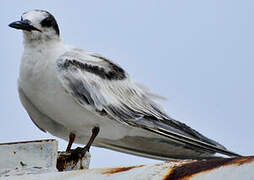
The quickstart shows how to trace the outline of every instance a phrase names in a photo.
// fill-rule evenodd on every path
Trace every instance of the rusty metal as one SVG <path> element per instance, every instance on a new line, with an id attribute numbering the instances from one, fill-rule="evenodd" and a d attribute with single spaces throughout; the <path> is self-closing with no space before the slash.
<path id="1" fill-rule="evenodd" d="M 89 167 L 90 159 L 90 154 L 88 151 L 84 157 L 79 159 L 75 161 L 71 159 L 70 153 L 66 152 L 57 152 L 58 145 L 56 140 L 46 139 L 47 140 L 25 141 L 21 142 L 1 143 L 0 146 L 0 177 L 7 177 L 13 175 L 35 174 L 54 171 L 55 173 L 57 170 L 62 171 L 68 171 L 73 170 L 86 169 Z"/>
<path id="2" fill-rule="evenodd" d="M 77 159 L 73 159 L 70 152 L 58 152 L 57 164 L 56 166 L 59 172 L 60 171 L 69 171 L 73 170 L 88 169 L 89 167 L 90 162 L 90 158 L 91 156 L 89 152 L 86 152 L 85 156 L 82 158 Z"/>
<path id="3" fill-rule="evenodd" d="M 106 170 L 104 170 L 106 171 L 101 173 L 103 174 L 113 174 L 122 172 L 130 170 L 134 168 L 142 167 L 145 165 L 137 165 L 139 166 L 134 166 L 124 167 L 110 168 Z"/>
<path id="4" fill-rule="evenodd" d="M 202 160 L 185 163 L 175 167 L 170 171 L 168 175 L 166 175 L 164 179 L 167 180 L 174 180 L 185 179 L 193 176 L 201 172 L 207 172 L 217 168 L 219 168 L 223 166 L 234 165 L 238 165 L 238 166 L 242 165 L 246 163 L 250 163 L 254 161 L 254 157 L 242 157 L 240 158 L 219 158 L 206 160 Z"/>
<path id="5" fill-rule="evenodd" d="M 59 170 L 65 172 L 58 172 L 56 168 L 57 150 L 57 142 L 54 140 L 43 140 L 41 141 L 35 141 L 0 144 L 0 179 L 13 180 L 18 180 L 31 179 L 38 180 L 45 179 L 49 180 L 62 179 L 75 180 L 88 179 L 103 179 L 107 180 L 130 179 L 134 179 L 173 180 L 185 180 L 189 179 L 194 180 L 215 180 L 227 179 L 234 180 L 242 179 L 253 180 L 254 178 L 254 156 L 235 158 L 219 158 L 203 160 L 173 160 L 155 164 L 147 165 L 140 165 L 124 167 L 93 169 L 84 169 L 89 167 L 90 155 L 88 152 L 84 158 L 75 161 L 71 159 L 70 153 L 62 152 L 58 153 L 58 161 L 57 166 Z"/>
<path id="6" fill-rule="evenodd" d="M 28 179 L 39 180 L 44 179 L 51 180 L 60 179 L 77 180 L 81 179 L 92 180 L 96 179 L 111 180 L 117 180 L 119 179 L 124 180 L 135 179 L 144 180 L 148 179 L 159 180 L 175 180 L 173 179 L 181 180 L 185 180 L 189 179 L 194 180 L 215 180 L 225 180 L 223 179 L 237 180 L 241 179 L 248 180 L 254 180 L 254 156 L 251 157 L 231 158 L 232 159 L 223 158 L 217 159 L 201 160 L 197 161 L 193 160 L 176 160 L 159 163 L 157 164 L 132 166 L 124 167 L 108 168 L 80 170 L 73 171 L 44 173 L 36 176 L 27 174 L 22 176 L 8 177 L 7 180 L 21 180 Z"/>
<path id="7" fill-rule="evenodd" d="M 10 145 L 21 144 L 34 143 L 49 142 L 56 142 L 56 140 L 54 139 L 42 139 L 44 140 L 39 140 L 25 141 L 14 142 L 4 143 L 0 143 L 0 146 L 5 145 Z"/>

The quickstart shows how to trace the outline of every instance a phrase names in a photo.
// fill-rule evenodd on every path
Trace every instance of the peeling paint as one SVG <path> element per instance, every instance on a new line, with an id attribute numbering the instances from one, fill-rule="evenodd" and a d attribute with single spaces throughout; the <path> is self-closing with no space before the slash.
<path id="1" fill-rule="evenodd" d="M 53 139 L 42 139 L 44 140 L 40 140 L 26 141 L 14 142 L 4 143 L 0 143 L 0 145 L 7 145 L 22 144 L 32 143 L 36 143 L 39 142 L 37 143 L 44 142 L 54 142 L 57 140 Z"/>
<path id="2" fill-rule="evenodd" d="M 28 173 L 34 173 L 56 171 L 56 160 L 57 144 L 56 140 L 47 140 L 26 141 L 22 142 L 2 143 L 0 145 L 0 177 L 4 176 L 17 175 L 22 175 Z"/>
<path id="3" fill-rule="evenodd" d="M 72 158 L 71 153 L 67 152 L 58 152 L 58 155 L 56 167 L 57 167 L 58 171 L 64 171 L 75 170 L 88 169 L 90 161 L 90 158 L 91 156 L 89 152 L 86 152 L 85 156 L 83 158 L 75 159 Z"/>
<path id="4" fill-rule="evenodd" d="M 164 178 L 164 180 L 172 180 L 187 179 L 198 173 L 205 172 L 224 166 L 233 165 L 239 165 L 239 166 L 243 164 L 252 162 L 254 161 L 254 157 L 243 157 L 239 158 L 218 158 L 214 159 L 202 160 L 181 164 L 180 165 L 173 168 L 169 172 Z"/>
<path id="5" fill-rule="evenodd" d="M 140 165 L 123 167 L 92 169 L 81 170 L 84 168 L 88 168 L 90 160 L 90 152 L 86 153 L 84 158 L 75 160 L 70 157 L 70 153 L 62 152 L 57 153 L 57 142 L 53 140 L 41 140 L 39 141 L 35 141 L 0 144 L 0 179 L 3 178 L 6 180 L 21 180 L 28 179 L 39 180 L 44 179 L 51 180 L 60 179 L 77 180 L 81 179 L 92 180 L 96 179 L 111 180 L 139 179 L 168 180 L 185 180 L 189 179 L 194 180 L 219 180 L 224 179 L 237 180 L 241 179 L 254 180 L 254 156 L 235 158 L 218 158 L 202 160 L 174 160 L 148 165 Z M 64 173 L 56 170 L 56 160 L 58 169 Z"/>

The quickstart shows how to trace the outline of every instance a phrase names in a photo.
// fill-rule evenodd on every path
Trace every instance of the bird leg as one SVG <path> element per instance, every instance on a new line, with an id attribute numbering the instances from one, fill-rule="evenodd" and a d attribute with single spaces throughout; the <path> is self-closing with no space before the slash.
<path id="1" fill-rule="evenodd" d="M 100 127 L 95 127 L 92 129 L 92 133 L 91 137 L 88 142 L 86 146 L 82 148 L 80 147 L 78 147 L 71 152 L 71 157 L 72 155 L 73 159 L 78 159 L 84 157 L 84 156 L 87 151 L 89 152 L 91 146 L 98 134 L 100 129 L 98 128 Z"/>
<path id="2" fill-rule="evenodd" d="M 75 134 L 71 132 L 69 135 L 69 140 L 68 145 L 66 149 L 66 152 L 70 152 L 71 150 L 71 148 L 76 136 Z"/>

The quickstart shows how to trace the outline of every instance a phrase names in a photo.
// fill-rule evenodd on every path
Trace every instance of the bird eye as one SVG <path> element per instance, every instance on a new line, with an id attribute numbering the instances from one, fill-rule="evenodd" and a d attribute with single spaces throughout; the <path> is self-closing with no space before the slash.
<path id="1" fill-rule="evenodd" d="M 52 18 L 48 17 L 44 19 L 43 19 L 40 24 L 41 24 L 42 27 L 51 27 L 53 22 Z"/>

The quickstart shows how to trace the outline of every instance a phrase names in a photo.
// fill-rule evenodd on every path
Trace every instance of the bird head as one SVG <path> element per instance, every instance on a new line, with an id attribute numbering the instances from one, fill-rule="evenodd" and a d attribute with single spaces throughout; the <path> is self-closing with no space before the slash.
<path id="1" fill-rule="evenodd" d="M 26 12 L 21 16 L 21 20 L 19 21 L 12 22 L 9 26 L 16 29 L 22 30 L 24 34 L 24 37 L 25 41 L 29 41 L 38 40 L 45 41 L 55 39 L 59 39 L 60 32 L 59 29 L 58 25 L 53 15 L 52 16 L 49 12 L 42 10 L 33 10 Z"/>

